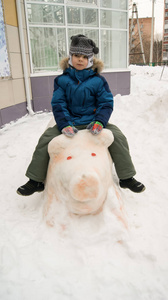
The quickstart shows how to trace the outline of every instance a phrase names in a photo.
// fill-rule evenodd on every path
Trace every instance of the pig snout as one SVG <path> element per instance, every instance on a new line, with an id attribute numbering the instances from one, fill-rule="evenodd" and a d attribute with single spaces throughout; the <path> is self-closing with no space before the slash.
<path id="1" fill-rule="evenodd" d="M 73 198 L 78 201 L 84 202 L 86 201 L 93 200 L 97 198 L 99 193 L 99 184 L 100 186 L 99 180 L 97 174 L 83 174 L 79 176 L 75 176 L 74 179 L 73 177 L 70 183 L 70 193 L 72 197 Z"/>

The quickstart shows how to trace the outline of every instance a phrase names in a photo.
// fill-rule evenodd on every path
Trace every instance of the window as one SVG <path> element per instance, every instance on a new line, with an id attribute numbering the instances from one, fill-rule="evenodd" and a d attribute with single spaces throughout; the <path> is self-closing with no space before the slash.
<path id="1" fill-rule="evenodd" d="M 80 4 L 80 3 L 85 4 L 83 3 L 88 4 L 94 4 L 92 5 L 96 4 L 97 6 L 97 1 L 99 0 L 67 0 L 68 4 L 74 3 L 77 4 L 77 3 Z"/>
<path id="2" fill-rule="evenodd" d="M 54 3 L 62 3 L 65 1 L 63 0 L 33 0 L 33 2 L 44 2 L 46 5 L 47 2 Z M 32 2 L 31 0 L 27 0 L 27 2 L 31 1 Z"/>
<path id="3" fill-rule="evenodd" d="M 26 11 L 28 30 L 29 45 L 31 53 L 31 68 L 32 72 L 55 71 L 59 69 L 59 62 L 62 58 L 67 56 L 70 42 L 70 36 L 78 34 L 83 34 L 94 40 L 100 51 L 98 55 L 104 62 L 106 68 L 127 68 L 127 54 L 128 32 L 128 0 L 65 0 L 26 0 Z"/>
<path id="4" fill-rule="evenodd" d="M 87 26 L 94 26 L 92 27 L 98 26 L 98 10 L 96 9 L 83 8 L 75 7 L 67 7 L 67 21 L 68 25 L 72 25 Z"/>
<path id="5" fill-rule="evenodd" d="M 65 29 L 63 28 L 57 28 L 34 27 L 30 28 L 30 39 L 31 45 L 32 59 L 33 69 L 35 72 L 38 71 L 49 71 L 47 70 L 53 71 L 58 69 L 59 62 L 62 58 L 66 56 L 66 48 L 65 33 Z"/>
<path id="6" fill-rule="evenodd" d="M 126 44 L 127 36 L 126 32 L 113 31 L 105 30 L 101 30 L 101 41 L 102 55 L 105 67 L 106 68 L 123 68 L 124 65 L 125 67 L 127 62 L 126 51 Z M 122 47 L 120 46 L 123 45 Z"/>
<path id="7" fill-rule="evenodd" d="M 163 50 L 168 50 L 168 44 L 164 44 L 166 45 L 163 45 Z"/>
<path id="8" fill-rule="evenodd" d="M 100 6 L 103 7 L 116 9 L 127 10 L 128 1 L 122 0 L 118 1 L 120 0 L 100 0 Z"/>
<path id="9" fill-rule="evenodd" d="M 168 50 L 167 52 L 163 52 L 163 60 L 168 60 Z"/>
<path id="10" fill-rule="evenodd" d="M 126 13 L 107 10 L 101 10 L 100 13 L 100 21 L 101 27 L 107 27 L 111 28 L 126 29 L 127 27 L 127 15 Z"/>
<path id="11" fill-rule="evenodd" d="M 63 8 L 62 6 L 52 5 L 31 4 L 30 5 L 29 3 L 27 7 L 28 13 L 28 20 L 30 24 L 48 24 L 46 25 L 53 24 L 64 24 L 64 15 Z"/>
<path id="12" fill-rule="evenodd" d="M 0 1 L 0 77 L 6 77 L 10 76 L 10 69 L 8 57 L 7 46 L 5 31 L 5 26 L 3 16 L 3 11 L 2 4 L 1 0 Z"/>

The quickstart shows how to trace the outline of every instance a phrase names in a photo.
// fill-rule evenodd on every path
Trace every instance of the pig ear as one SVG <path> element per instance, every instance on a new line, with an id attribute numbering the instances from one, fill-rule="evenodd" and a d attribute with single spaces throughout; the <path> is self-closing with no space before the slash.
<path id="1" fill-rule="evenodd" d="M 112 133 L 109 129 L 103 129 L 99 135 L 97 136 L 102 144 L 106 146 L 107 148 L 111 145 L 114 140 L 114 137 Z"/>
<path id="2" fill-rule="evenodd" d="M 48 152 L 50 156 L 54 155 L 56 156 L 68 146 L 70 142 L 70 138 L 68 138 L 64 135 L 62 134 L 52 139 L 48 145 Z"/>

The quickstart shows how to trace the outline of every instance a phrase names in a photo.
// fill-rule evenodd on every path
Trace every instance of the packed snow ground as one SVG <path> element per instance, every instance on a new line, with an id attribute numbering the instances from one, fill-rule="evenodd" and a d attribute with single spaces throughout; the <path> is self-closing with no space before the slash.
<path id="1" fill-rule="evenodd" d="M 65 218 L 61 211 L 56 226 L 52 228 L 46 226 L 42 216 L 44 201 L 43 193 L 24 198 L 16 194 L 16 189 L 28 180 L 24 175 L 38 139 L 41 134 L 45 129 L 52 115 L 51 113 L 40 113 L 33 116 L 26 116 L 17 121 L 6 125 L 0 132 L 0 158 L 1 174 L 0 197 L 0 299 L 5 300 L 71 300 L 112 300 L 168 300 L 168 158 L 168 68 L 166 67 L 161 81 L 160 79 L 162 67 L 146 67 L 130 66 L 131 74 L 131 94 L 127 96 L 116 95 L 115 100 L 115 109 L 110 120 L 122 130 L 128 139 L 131 153 L 137 172 L 136 178 L 144 183 L 147 190 L 141 194 L 135 194 L 127 190 L 119 190 L 118 181 L 114 171 L 114 180 L 123 200 L 128 226 L 127 230 L 115 216 L 110 209 L 115 197 L 111 189 L 102 213 L 98 215 L 81 217 L 73 216 Z"/>

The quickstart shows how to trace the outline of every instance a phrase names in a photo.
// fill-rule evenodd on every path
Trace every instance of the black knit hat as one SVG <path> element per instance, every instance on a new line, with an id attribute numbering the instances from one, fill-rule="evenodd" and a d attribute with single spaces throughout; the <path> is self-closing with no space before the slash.
<path id="1" fill-rule="evenodd" d="M 75 54 L 79 54 L 87 56 L 88 58 L 92 56 L 94 55 L 92 54 L 97 54 L 99 53 L 99 49 L 94 42 L 90 39 L 83 35 L 79 34 L 80 35 L 72 36 L 71 39 L 72 40 L 71 42 L 69 54 L 71 55 Z"/>

